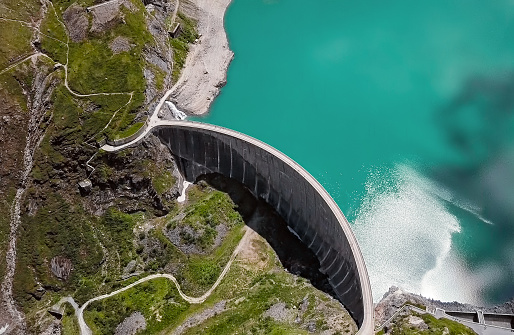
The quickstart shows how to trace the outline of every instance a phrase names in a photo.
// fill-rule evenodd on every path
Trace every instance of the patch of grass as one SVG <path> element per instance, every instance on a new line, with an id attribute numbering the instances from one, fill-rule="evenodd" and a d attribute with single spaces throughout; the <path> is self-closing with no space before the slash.
<path id="1" fill-rule="evenodd" d="M 459 323 L 445 318 L 437 319 L 429 314 L 423 314 L 421 316 L 430 328 L 432 332 L 428 334 L 439 334 L 443 332 L 445 327 L 448 328 L 450 335 L 462 335 L 460 334 L 467 335 L 475 335 L 475 332 L 468 327 Z"/>
<path id="2" fill-rule="evenodd" d="M 126 106 L 130 95 L 111 95 L 109 96 L 94 96 L 88 98 L 95 106 L 92 112 L 86 115 L 83 124 L 84 132 L 88 138 L 96 134 L 101 137 L 111 135 L 117 131 L 121 125 L 125 127 L 133 121 L 134 115 L 130 113 L 133 108 L 135 109 L 139 101 L 134 101 L 130 104 Z M 105 131 L 100 134 L 102 130 L 108 123 L 115 112 L 117 112 L 116 116 Z M 128 114 L 132 117 L 130 120 L 123 120 Z"/>
<path id="3" fill-rule="evenodd" d="M 243 220 L 239 213 L 235 210 L 235 206 L 231 199 L 224 193 L 217 191 L 213 191 L 204 194 L 202 198 L 192 202 L 185 211 L 185 216 L 179 222 L 171 220 L 172 226 L 176 226 L 189 227 L 196 231 L 202 233 L 197 238 L 193 237 L 189 238 L 188 244 L 195 244 L 203 250 L 206 250 L 211 247 L 217 234 L 215 230 L 217 225 L 224 224 L 229 228 L 243 224 Z"/>
<path id="4" fill-rule="evenodd" d="M 81 43 L 70 43 L 70 50 L 69 79 L 69 84 L 72 89 L 83 94 L 110 92 L 127 92 L 136 91 L 143 92 L 145 86 L 140 59 L 129 53 L 122 53 L 114 55 L 105 41 L 93 40 L 87 40 Z"/>
<path id="5" fill-rule="evenodd" d="M 423 314 L 413 313 L 411 314 L 422 318 L 428 326 L 428 329 L 420 329 L 417 327 L 413 326 L 408 323 L 408 318 L 410 314 L 396 319 L 388 333 L 395 335 L 412 335 L 416 334 L 430 335 L 443 334 L 447 328 L 449 335 L 476 335 L 475 332 L 466 326 L 457 322 L 444 318 L 438 319 L 429 314 Z"/>
<path id="6" fill-rule="evenodd" d="M 200 254 L 185 254 L 165 236 L 164 229 L 171 229 L 173 225 L 182 225 L 186 223 L 175 220 L 163 220 L 159 226 L 140 237 L 136 242 L 146 245 L 147 247 L 136 249 L 137 254 L 146 264 L 146 271 L 160 271 L 165 268 L 172 268 L 172 274 L 176 277 L 184 292 L 191 295 L 200 295 L 210 288 L 218 277 L 243 235 L 244 222 L 235 210 L 234 205 L 226 193 L 221 201 L 215 191 L 208 190 L 195 192 L 199 195 L 197 200 L 186 205 L 185 210 L 194 212 L 200 202 L 199 208 L 208 217 L 223 220 L 226 225 L 227 233 L 218 246 L 209 248 Z M 185 209 L 175 208 L 169 217 L 181 216 L 181 210 Z M 196 239 L 195 243 L 205 243 Z M 151 249 L 147 249 L 150 244 Z"/>
<path id="7" fill-rule="evenodd" d="M 41 49 L 55 61 L 66 65 L 66 57 L 67 49 L 66 45 L 67 39 L 67 32 L 57 17 L 53 9 L 50 7 L 45 18 L 43 19 L 40 30 L 44 35 L 41 36 Z"/>
<path id="8" fill-rule="evenodd" d="M 2 0 L 0 3 L 0 12 L 3 13 L 2 16 L 12 19 L 16 19 L 20 20 L 29 21 L 33 18 L 37 17 L 38 13 L 40 9 L 41 5 L 40 1 L 34 0 L 27 0 L 23 1 L 15 0 Z"/>
<path id="9" fill-rule="evenodd" d="M 125 267 L 135 256 L 134 246 L 133 242 L 134 236 L 133 230 L 138 220 L 138 215 L 132 215 L 121 212 L 115 208 L 111 207 L 107 211 L 101 221 L 103 227 L 110 237 L 110 240 L 106 242 L 105 246 L 116 251 L 119 256 L 121 268 Z"/>
<path id="10" fill-rule="evenodd" d="M 146 329 L 139 334 L 154 334 L 172 325 L 176 324 L 178 316 L 187 312 L 190 305 L 180 297 L 174 284 L 167 279 L 162 279 L 158 278 L 141 284 L 122 293 L 111 298 L 95 302 L 88 306 L 84 314 L 85 321 L 92 329 L 95 334 L 113 334 L 117 325 L 134 312 L 138 311 L 142 313 L 146 320 L 147 324 Z"/>
<path id="11" fill-rule="evenodd" d="M 124 130 L 116 133 L 114 136 L 115 139 L 120 139 L 128 137 L 133 135 L 142 128 L 145 122 L 138 122 L 133 124 Z"/>
<path id="12" fill-rule="evenodd" d="M 27 100 L 22 87 L 20 84 L 19 79 L 18 73 L 22 72 L 26 66 L 24 63 L 14 69 L 1 75 L 0 76 L 0 94 L 6 97 L 9 97 L 11 104 L 15 104 L 21 112 L 27 112 Z"/>
<path id="13" fill-rule="evenodd" d="M 80 329 L 79 327 L 77 318 L 75 316 L 75 312 L 73 308 L 69 303 L 65 303 L 64 305 L 65 307 L 63 316 L 61 320 L 62 328 L 62 334 L 65 335 L 73 335 L 78 334 L 80 333 Z"/>
<path id="14" fill-rule="evenodd" d="M 135 119 L 136 111 L 144 103 L 145 97 L 146 82 L 143 73 L 144 60 L 142 55 L 144 48 L 155 43 L 146 26 L 145 9 L 141 1 L 132 1 L 132 4 L 138 8 L 133 12 L 124 7 L 122 9 L 124 20 L 109 30 L 92 36 L 80 43 L 70 43 L 69 67 L 69 84 L 72 89 L 83 94 L 98 93 L 128 93 L 125 95 L 118 95 L 91 97 L 90 100 L 101 106 L 101 109 L 92 114 L 84 128 L 95 128 L 98 132 L 101 128 L 100 123 L 104 126 L 111 119 L 112 113 L 127 103 L 128 94 L 133 91 L 133 98 L 131 103 L 119 110 L 104 135 L 113 140 L 121 132 L 129 132 L 133 130 L 131 126 Z M 135 46 L 129 51 L 114 55 L 109 46 L 110 42 L 120 36 L 127 37 Z"/>
<path id="15" fill-rule="evenodd" d="M 4 21 L 0 20 L 0 71 L 19 60 L 33 53 L 32 47 L 30 43 L 32 35 L 32 29 L 28 27 L 16 22 Z"/>
<path id="16" fill-rule="evenodd" d="M 197 24 L 194 20 L 189 18 L 182 13 L 178 13 L 178 20 L 181 24 L 181 31 L 178 37 L 170 40 L 173 50 L 173 60 L 174 64 L 172 72 L 172 78 L 173 82 L 177 82 L 180 77 L 181 72 L 185 64 L 185 63 L 189 49 L 189 44 L 194 42 L 199 36 L 196 29 Z"/>
<path id="17" fill-rule="evenodd" d="M 117 25 L 108 31 L 88 39 L 81 43 L 70 43 L 69 86 L 82 93 L 119 92 L 138 92 L 143 93 L 145 89 L 145 82 L 143 74 L 143 61 L 142 52 L 146 45 L 155 43 L 146 26 L 145 10 L 141 2 L 136 2 L 139 8 L 134 12 L 123 7 L 124 22 Z M 135 45 L 130 52 L 117 54 L 113 54 L 108 44 L 118 36 L 125 36 Z"/>
<path id="18" fill-rule="evenodd" d="M 172 174 L 170 171 L 163 171 L 158 174 L 153 178 L 152 179 L 152 184 L 156 192 L 160 195 L 161 195 L 167 191 L 175 184 L 176 180 L 176 179 Z"/>

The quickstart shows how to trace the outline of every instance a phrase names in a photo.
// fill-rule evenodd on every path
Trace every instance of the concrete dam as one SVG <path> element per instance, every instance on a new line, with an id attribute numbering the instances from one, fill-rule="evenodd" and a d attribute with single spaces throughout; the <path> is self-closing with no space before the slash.
<path id="1" fill-rule="evenodd" d="M 348 222 L 335 202 L 321 185 L 303 168 L 287 156 L 270 146 L 247 135 L 221 127 L 188 121 L 161 121 L 150 130 L 170 149 L 175 157 L 178 165 L 187 181 L 194 182 L 200 175 L 218 173 L 244 184 L 255 196 L 264 200 L 271 205 L 310 250 L 314 252 L 320 263 L 320 270 L 328 276 L 328 280 L 340 302 L 346 307 L 359 326 L 359 334 L 373 334 L 373 304 L 370 284 L 363 258 L 355 237 Z"/>

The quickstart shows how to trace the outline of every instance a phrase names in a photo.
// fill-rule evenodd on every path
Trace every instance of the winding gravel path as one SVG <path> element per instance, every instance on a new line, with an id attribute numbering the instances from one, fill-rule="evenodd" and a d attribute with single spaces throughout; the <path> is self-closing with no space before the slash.
<path id="1" fill-rule="evenodd" d="M 144 282 L 159 278 L 165 278 L 171 280 L 177 288 L 179 294 L 183 299 L 192 304 L 200 304 L 204 302 L 219 285 L 230 269 L 233 262 L 238 254 L 245 245 L 247 245 L 247 241 L 252 233 L 251 229 L 245 226 L 245 233 L 238 245 L 232 254 L 229 260 L 218 278 L 211 288 L 200 297 L 191 297 L 185 294 L 181 289 L 180 285 L 174 276 L 170 274 L 156 274 L 150 275 L 122 288 L 107 294 L 98 296 L 89 300 L 80 307 L 77 304 L 72 297 L 63 297 L 58 303 L 51 308 L 54 310 L 60 310 L 61 305 L 66 302 L 70 303 L 75 310 L 75 314 L 78 320 L 81 335 L 92 335 L 92 331 L 86 323 L 83 316 L 84 311 L 90 303 L 108 298 L 130 289 Z"/>

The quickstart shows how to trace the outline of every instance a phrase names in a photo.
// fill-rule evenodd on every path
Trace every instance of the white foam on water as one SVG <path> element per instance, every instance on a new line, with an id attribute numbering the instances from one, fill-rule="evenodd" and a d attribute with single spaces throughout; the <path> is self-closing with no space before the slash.
<path id="1" fill-rule="evenodd" d="M 177 198 L 177 202 L 181 203 L 185 201 L 186 199 L 186 191 L 189 186 L 193 184 L 187 181 L 184 181 L 183 183 L 182 192 L 181 190 L 181 195 Z"/>
<path id="2" fill-rule="evenodd" d="M 166 101 L 166 103 L 169 107 L 173 116 L 176 120 L 183 120 L 187 118 L 187 115 L 183 112 L 178 109 L 172 102 L 168 101 Z"/>
<path id="3" fill-rule="evenodd" d="M 489 263 L 484 266 L 479 266 L 471 271 L 463 262 L 456 253 L 450 250 L 445 256 L 438 259 L 437 266 L 426 273 L 422 280 L 420 293 L 425 296 L 439 300 L 450 301 L 456 301 L 470 303 L 479 306 L 487 305 L 487 302 L 483 299 L 485 287 L 499 283 L 504 275 L 504 270 L 498 264 Z"/>
<path id="4" fill-rule="evenodd" d="M 0 335 L 5 333 L 9 327 L 9 324 L 8 324 L 4 325 L 4 326 L 0 328 Z"/>
<path id="5" fill-rule="evenodd" d="M 363 253 L 369 273 L 375 301 L 378 301 L 391 285 L 396 285 L 415 293 L 421 293 L 423 277 L 431 270 L 441 266 L 451 249 L 451 240 L 452 234 L 459 232 L 460 228 L 457 218 L 447 211 L 443 201 L 436 194 L 448 192 L 407 166 L 399 166 L 389 171 L 371 171 L 366 184 L 366 195 L 356 214 L 354 229 Z M 452 286 L 456 292 L 460 288 Z"/>
<path id="6" fill-rule="evenodd" d="M 481 215 L 482 209 L 478 206 L 467 200 L 462 198 L 456 197 L 454 193 L 446 189 L 441 186 L 432 189 L 433 193 L 442 199 L 463 210 L 464 210 L 473 215 L 478 219 L 485 223 L 492 225 L 495 223 L 487 219 Z"/>

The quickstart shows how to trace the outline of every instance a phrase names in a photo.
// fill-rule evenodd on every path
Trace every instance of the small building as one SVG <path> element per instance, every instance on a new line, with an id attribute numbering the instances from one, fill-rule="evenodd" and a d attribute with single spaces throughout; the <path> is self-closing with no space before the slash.
<path id="1" fill-rule="evenodd" d="M 86 180 L 81 181 L 78 183 L 79 187 L 79 189 L 82 195 L 88 194 L 91 191 L 92 187 L 92 182 L 88 179 L 84 179 Z"/>
<path id="2" fill-rule="evenodd" d="M 175 22 L 172 26 L 171 28 L 168 32 L 170 36 L 170 37 L 175 38 L 179 35 L 181 26 L 179 22 Z"/>
<path id="3" fill-rule="evenodd" d="M 104 137 L 100 137 L 102 138 L 97 139 L 96 143 L 99 148 L 106 144 L 106 138 Z"/>

